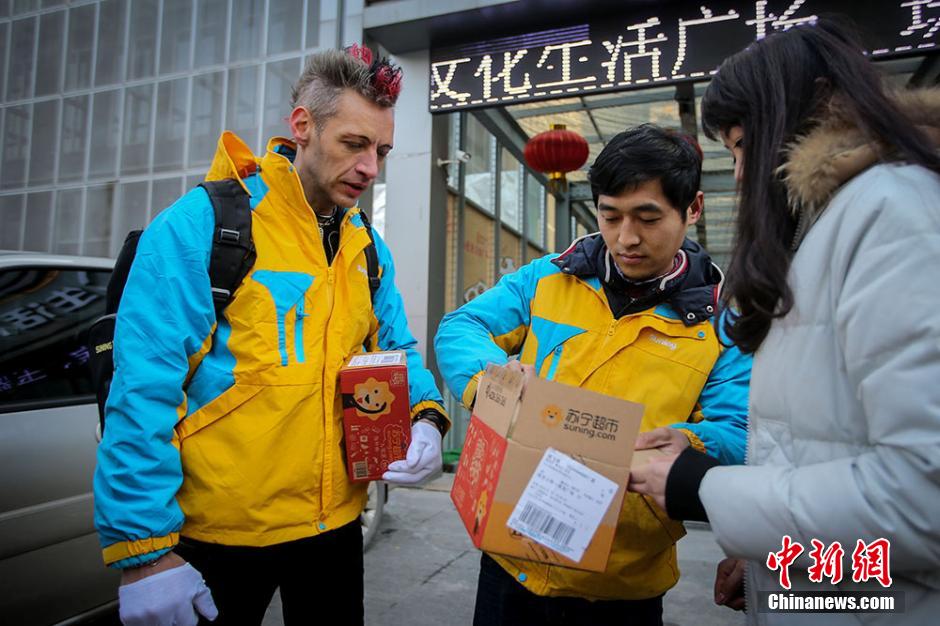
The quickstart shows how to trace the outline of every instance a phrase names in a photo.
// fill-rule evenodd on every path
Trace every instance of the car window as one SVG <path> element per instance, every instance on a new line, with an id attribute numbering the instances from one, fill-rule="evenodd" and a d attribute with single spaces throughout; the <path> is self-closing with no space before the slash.
<path id="1" fill-rule="evenodd" d="M 87 330 L 94 320 L 104 313 L 106 289 L 110 271 L 49 268 L 0 270 L 0 412 L 92 401 L 94 392 L 88 363 Z"/>

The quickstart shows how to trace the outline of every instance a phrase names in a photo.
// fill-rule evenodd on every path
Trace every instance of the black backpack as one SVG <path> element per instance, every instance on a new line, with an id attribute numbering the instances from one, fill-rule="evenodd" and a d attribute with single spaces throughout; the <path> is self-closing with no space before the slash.
<path id="1" fill-rule="evenodd" d="M 216 317 L 220 318 L 230 302 L 235 291 L 254 265 L 256 254 L 251 231 L 251 211 L 248 194 L 236 179 L 213 180 L 199 184 L 208 193 L 215 215 L 215 231 L 212 242 L 209 274 Z M 118 308 L 143 230 L 134 230 L 128 234 L 117 257 L 107 289 L 105 315 L 97 319 L 88 330 L 88 340 L 92 381 L 96 392 L 99 416 L 99 436 L 103 436 L 105 425 L 105 407 L 113 375 L 113 341 Z M 379 263 L 371 225 L 365 213 L 359 213 L 371 241 L 365 249 L 370 295 L 373 301 L 380 284 Z"/>

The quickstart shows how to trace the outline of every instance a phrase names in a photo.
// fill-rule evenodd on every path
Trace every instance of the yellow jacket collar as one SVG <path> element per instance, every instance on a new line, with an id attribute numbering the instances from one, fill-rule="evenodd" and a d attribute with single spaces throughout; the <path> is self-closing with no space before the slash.
<path id="1" fill-rule="evenodd" d="M 239 137 L 230 131 L 225 131 L 219 138 L 215 155 L 205 178 L 208 181 L 230 178 L 238 180 L 250 196 L 250 192 L 244 184 L 243 180 L 256 172 L 258 168 L 259 160 Z"/>
<path id="2" fill-rule="evenodd" d="M 284 147 L 292 153 L 296 152 L 296 144 L 282 137 L 275 137 L 269 140 L 265 155 L 261 158 L 261 165 L 265 180 L 269 186 L 269 193 L 275 193 L 282 196 L 288 206 L 295 210 L 303 211 L 308 215 L 313 215 L 314 210 L 307 201 L 300 179 L 293 164 L 293 160 L 277 149 Z"/>

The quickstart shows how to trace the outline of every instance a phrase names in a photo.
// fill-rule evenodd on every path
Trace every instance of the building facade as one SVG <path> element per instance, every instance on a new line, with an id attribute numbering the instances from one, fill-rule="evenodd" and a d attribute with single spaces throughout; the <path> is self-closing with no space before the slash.
<path id="1" fill-rule="evenodd" d="M 128 230 L 141 227 L 203 176 L 222 128 L 236 131 L 253 147 L 261 150 L 265 136 L 284 133 L 289 87 L 299 74 L 304 55 L 321 47 L 336 45 L 336 3 L 317 0 L 282 0 L 250 2 L 223 0 L 119 0 L 57 2 L 17 0 L 0 2 L 0 43 L 3 153 L 0 168 L 0 249 L 24 249 L 93 256 L 114 256 Z"/>

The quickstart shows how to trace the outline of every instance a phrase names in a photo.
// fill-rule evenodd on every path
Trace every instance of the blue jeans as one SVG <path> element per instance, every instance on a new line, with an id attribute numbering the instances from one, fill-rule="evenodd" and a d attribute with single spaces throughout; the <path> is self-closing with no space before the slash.
<path id="1" fill-rule="evenodd" d="M 662 626 L 662 616 L 663 596 L 640 600 L 593 601 L 578 597 L 543 597 L 532 593 L 500 567 L 491 557 L 484 553 L 481 562 L 473 626 Z"/>

